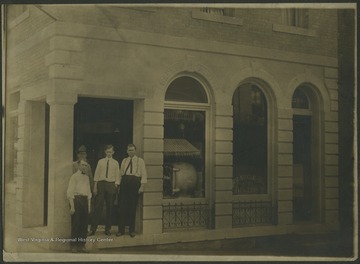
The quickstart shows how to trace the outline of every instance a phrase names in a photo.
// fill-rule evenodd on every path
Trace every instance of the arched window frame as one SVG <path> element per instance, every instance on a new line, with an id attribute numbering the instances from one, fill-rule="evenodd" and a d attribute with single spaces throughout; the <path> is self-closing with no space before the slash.
<path id="1" fill-rule="evenodd" d="M 313 112 L 312 110 L 314 102 L 312 102 L 311 98 L 309 96 L 305 86 L 298 86 L 300 87 L 296 88 L 293 94 L 293 96 L 298 89 L 306 96 L 309 107 L 305 109 L 306 108 L 298 108 L 292 107 L 293 111 L 293 114 L 300 115 L 309 115 L 309 116 L 313 114 Z"/>
<path id="2" fill-rule="evenodd" d="M 205 164 L 204 163 L 205 170 L 205 196 L 200 198 L 189 198 L 183 197 L 176 199 L 172 199 L 162 198 L 166 203 L 173 202 L 175 203 L 180 201 L 185 204 L 190 204 L 196 202 L 201 202 L 208 201 L 209 204 L 211 204 L 214 198 L 212 194 L 213 186 L 214 182 L 212 168 L 210 160 L 214 160 L 213 157 L 213 145 L 211 140 L 213 132 L 212 130 L 213 124 L 213 112 L 210 106 L 213 101 L 213 97 L 209 90 L 209 86 L 202 78 L 191 73 L 186 72 L 176 75 L 168 82 L 167 89 L 171 83 L 178 78 L 183 77 L 189 77 L 194 79 L 200 83 L 206 94 L 207 99 L 206 103 L 189 102 L 173 101 L 164 101 L 164 109 L 188 110 L 199 111 L 205 111 Z M 165 99 L 167 88 L 164 95 Z"/>
<path id="3" fill-rule="evenodd" d="M 315 191 L 318 192 L 318 200 L 316 201 L 317 211 L 313 217 L 312 221 L 321 222 L 324 217 L 324 199 L 323 195 L 324 181 L 323 176 L 324 156 L 323 151 L 324 145 L 322 133 L 323 133 L 323 125 L 324 119 L 322 115 L 323 104 L 322 100 L 321 95 L 316 88 L 310 83 L 303 83 L 294 88 L 293 96 L 295 92 L 298 88 L 305 94 L 308 100 L 309 105 L 309 109 L 292 108 L 293 115 L 298 115 L 311 116 L 311 139 L 313 139 L 314 144 L 311 144 L 311 153 L 313 156 L 312 160 L 313 164 L 311 169 L 313 175 L 318 175 L 317 181 L 318 187 Z"/>
<path id="4" fill-rule="evenodd" d="M 267 178 L 268 182 L 267 187 L 267 192 L 263 194 L 233 194 L 234 200 L 250 200 L 255 199 L 265 201 L 270 201 L 274 202 L 276 189 L 275 184 L 275 171 L 277 162 L 277 158 L 275 156 L 275 149 L 277 144 L 277 140 L 275 136 L 275 130 L 277 126 L 277 119 L 275 119 L 276 103 L 275 98 L 270 87 L 264 82 L 258 79 L 250 78 L 241 82 L 234 91 L 233 97 L 237 89 L 241 89 L 242 86 L 246 84 L 254 85 L 258 87 L 264 95 L 267 105 L 267 173 Z"/>

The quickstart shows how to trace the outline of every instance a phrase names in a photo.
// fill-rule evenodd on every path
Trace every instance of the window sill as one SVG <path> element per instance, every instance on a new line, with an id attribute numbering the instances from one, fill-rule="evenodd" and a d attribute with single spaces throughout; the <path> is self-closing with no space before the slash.
<path id="1" fill-rule="evenodd" d="M 236 25 L 242 26 L 243 24 L 243 19 L 235 17 L 225 16 L 213 14 L 209 14 L 201 11 L 192 11 L 192 18 L 202 20 L 210 21 L 220 23 Z"/>
<path id="2" fill-rule="evenodd" d="M 279 24 L 273 24 L 273 31 L 291 34 L 307 36 L 312 37 L 316 37 L 317 35 L 317 34 L 316 30 L 312 29 L 303 28 L 299 27 L 291 26 Z"/>

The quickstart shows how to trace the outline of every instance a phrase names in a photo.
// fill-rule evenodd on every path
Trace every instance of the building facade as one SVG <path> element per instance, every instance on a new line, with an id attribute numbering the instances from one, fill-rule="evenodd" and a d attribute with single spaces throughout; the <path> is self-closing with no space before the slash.
<path id="1" fill-rule="evenodd" d="M 18 243 L 18 237 L 49 238 L 66 238 L 70 236 L 70 215 L 65 192 L 71 175 L 75 149 L 82 144 L 86 145 L 93 170 L 105 144 L 114 144 L 116 151 L 115 158 L 121 161 L 128 143 L 134 142 L 147 165 L 148 181 L 138 209 L 137 231 L 140 235 L 133 239 L 114 237 L 111 243 L 95 243 L 96 248 L 222 239 L 303 232 L 324 232 L 339 229 L 338 112 L 337 9 L 240 8 L 176 7 L 93 5 L 8 5 L 6 9 L 6 145 L 5 181 L 6 195 L 6 230 L 17 230 L 17 234 L 8 234 L 10 249 L 15 252 L 43 249 L 67 249 L 67 243 Z"/>

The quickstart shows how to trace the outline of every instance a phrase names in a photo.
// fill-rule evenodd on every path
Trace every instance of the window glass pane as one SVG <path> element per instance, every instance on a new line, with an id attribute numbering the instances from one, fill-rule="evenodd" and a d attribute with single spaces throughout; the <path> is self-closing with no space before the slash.
<path id="1" fill-rule="evenodd" d="M 234 194 L 262 194 L 267 192 L 267 109 L 267 105 L 265 97 L 261 90 L 257 86 L 250 84 L 246 84 L 237 89 L 233 98 L 233 148 L 233 190 Z"/>
<path id="2" fill-rule="evenodd" d="M 298 89 L 296 89 L 293 96 L 292 101 L 292 107 L 295 108 L 305 109 L 309 109 L 309 104 L 308 99 L 306 95 L 302 90 Z"/>
<path id="3" fill-rule="evenodd" d="M 203 88 L 201 84 L 196 80 L 190 77 L 183 76 L 185 77 L 180 77 L 174 80 L 169 86 L 166 92 L 165 99 L 167 101 L 176 101 L 187 102 L 206 103 L 208 102 L 206 93 Z"/>
<path id="4" fill-rule="evenodd" d="M 169 109 L 165 109 L 164 124 L 164 169 L 163 192 L 164 198 L 191 197 L 205 197 L 205 171 L 204 167 L 205 157 L 205 111 L 200 111 Z"/>
<path id="5" fill-rule="evenodd" d="M 309 20 L 308 9 L 302 9 L 292 8 L 286 10 L 287 20 L 288 25 L 291 26 L 306 28 L 308 28 L 309 24 Z"/>

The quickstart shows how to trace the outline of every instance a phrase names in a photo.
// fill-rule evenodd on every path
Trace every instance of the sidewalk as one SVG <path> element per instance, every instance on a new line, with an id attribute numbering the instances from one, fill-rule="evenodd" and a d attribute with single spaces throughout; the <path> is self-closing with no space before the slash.
<path id="1" fill-rule="evenodd" d="M 351 234 L 334 233 L 328 234 L 312 234 L 302 235 L 296 234 L 261 237 L 250 238 L 232 239 L 209 241 L 186 243 L 181 243 L 162 245 L 140 246 L 118 248 L 106 249 L 100 249 L 97 253 L 119 254 L 144 254 L 177 255 L 224 255 L 239 256 L 243 255 L 250 256 L 290 256 L 313 257 L 342 257 L 349 258 L 353 257 L 353 239 Z"/>

